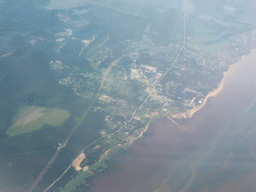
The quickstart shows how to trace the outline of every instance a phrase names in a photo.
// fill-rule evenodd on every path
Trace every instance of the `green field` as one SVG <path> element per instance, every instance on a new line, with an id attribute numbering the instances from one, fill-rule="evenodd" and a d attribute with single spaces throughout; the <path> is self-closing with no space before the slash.
<path id="1" fill-rule="evenodd" d="M 55 108 L 47 108 L 35 106 L 25 106 L 27 107 L 22 107 L 19 112 L 14 119 L 13 124 L 6 132 L 9 136 L 14 136 L 22 134 L 27 133 L 33 132 L 41 129 L 45 126 L 43 125 L 48 125 L 56 127 L 56 126 L 60 126 L 72 115 L 66 110 Z"/>

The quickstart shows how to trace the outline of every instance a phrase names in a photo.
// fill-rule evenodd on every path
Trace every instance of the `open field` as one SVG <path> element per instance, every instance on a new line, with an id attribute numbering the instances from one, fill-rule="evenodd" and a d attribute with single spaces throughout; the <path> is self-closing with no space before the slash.
<path id="1" fill-rule="evenodd" d="M 60 126 L 72 115 L 67 111 L 62 109 L 54 108 L 47 108 L 35 106 L 27 106 L 21 108 L 15 119 L 17 119 L 9 128 L 6 132 L 9 136 L 14 136 L 22 134 L 27 133 L 33 132 L 42 129 L 45 125 L 56 126 Z"/>

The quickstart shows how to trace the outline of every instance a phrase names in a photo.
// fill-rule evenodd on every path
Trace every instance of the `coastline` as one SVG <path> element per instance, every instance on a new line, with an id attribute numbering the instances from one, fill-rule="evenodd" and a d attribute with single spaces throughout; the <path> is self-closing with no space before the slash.
<path id="1" fill-rule="evenodd" d="M 242 56 L 240 60 L 233 64 L 229 66 L 228 70 L 222 73 L 223 75 L 223 77 L 217 88 L 209 92 L 208 93 L 205 97 L 202 104 L 197 107 L 195 107 L 184 112 L 175 114 L 170 117 L 178 119 L 187 118 L 192 118 L 192 117 L 195 113 L 203 108 L 207 102 L 209 98 L 213 97 L 219 94 L 223 89 L 225 83 L 228 77 L 229 77 L 233 74 L 243 66 L 243 62 L 249 55 L 254 54 L 256 55 L 256 49 L 254 49 L 247 55 Z M 148 129 L 152 119 L 154 116 L 153 114 L 145 128 L 141 131 L 140 135 L 138 136 L 128 143 L 129 145 L 129 146 L 136 140 L 143 136 L 143 135 Z M 170 118 L 169 116 L 168 118 Z"/>
<path id="2" fill-rule="evenodd" d="M 213 97 L 219 94 L 223 89 L 228 77 L 232 76 L 232 75 L 240 69 L 240 67 L 243 67 L 243 61 L 252 54 L 255 54 L 256 56 L 256 49 L 254 49 L 247 55 L 243 55 L 240 60 L 233 64 L 229 66 L 228 70 L 222 73 L 223 75 L 223 77 L 217 88 L 212 91 L 208 92 L 208 93 L 205 97 L 202 104 L 198 106 L 184 112 L 175 114 L 170 117 L 178 119 L 187 118 L 192 118 L 192 117 L 195 113 L 203 108 L 207 102 L 209 98 Z M 138 136 L 129 142 L 128 145 L 129 146 L 136 140 L 143 136 L 143 135 L 148 129 L 151 123 L 152 119 L 155 115 L 156 114 L 151 115 L 151 116 L 149 121 L 145 127 Z"/>
<path id="3" fill-rule="evenodd" d="M 241 67 L 242 67 L 243 63 L 242 62 L 249 56 L 247 55 L 256 54 L 256 49 L 252 49 L 254 50 L 251 50 L 250 54 L 242 56 L 242 57 L 240 60 L 229 67 L 228 70 L 223 73 L 223 77 L 217 88 L 212 91 L 209 92 L 205 97 L 202 104 L 197 107 L 195 107 L 191 109 L 184 112 L 173 115 L 172 117 L 175 118 L 179 119 L 184 118 L 190 118 L 198 111 L 204 107 L 209 98 L 213 97 L 219 94 L 223 89 L 225 83 L 228 77 L 229 77 L 234 73 Z"/>
<path id="4" fill-rule="evenodd" d="M 97 180 L 94 184 L 96 186 L 100 185 L 101 187 L 95 189 L 106 189 L 104 185 L 117 178 L 114 189 L 118 184 L 119 190 L 131 186 L 141 186 L 140 183 L 150 184 L 152 177 L 160 180 L 160 175 L 164 175 L 160 182 L 155 184 L 156 188 L 155 192 L 163 190 L 170 189 L 169 186 L 175 190 L 178 186 L 182 186 L 181 191 L 190 190 L 193 186 L 197 186 L 196 179 L 210 176 L 215 173 L 214 169 L 210 169 L 205 173 L 200 173 L 199 168 L 203 168 L 207 167 L 209 162 L 216 163 L 215 159 L 208 159 L 214 155 L 224 161 L 217 162 L 221 168 L 219 174 L 223 173 L 226 177 L 226 169 L 233 168 L 233 164 L 229 163 L 229 157 L 240 159 L 240 153 L 236 156 L 232 154 L 233 149 L 224 154 L 216 146 L 225 143 L 227 139 L 226 134 L 233 130 L 238 131 L 240 135 L 235 134 L 228 137 L 233 143 L 233 138 L 236 140 L 244 137 L 255 125 L 255 120 L 245 131 L 240 122 L 243 124 L 249 120 L 246 118 L 242 119 L 236 118 L 231 125 L 231 120 L 243 113 L 243 110 L 255 100 L 255 94 L 256 82 L 255 78 L 256 68 L 255 64 L 256 56 L 256 49 L 246 56 L 244 56 L 228 68 L 224 73 L 217 88 L 207 94 L 202 105 L 195 109 L 190 111 L 191 116 L 201 109 L 200 113 L 197 113 L 185 128 L 189 127 L 192 131 L 195 127 L 199 129 L 195 132 L 187 133 L 181 130 L 177 130 L 178 123 L 170 117 L 170 122 L 161 121 L 154 127 L 153 132 L 154 138 L 148 138 L 151 142 L 142 141 L 143 145 L 139 144 L 131 147 L 133 153 L 137 155 L 135 160 L 132 156 L 124 159 L 118 168 L 113 171 L 113 174 L 109 175 L 102 179 Z M 148 125 L 155 120 L 148 120 L 147 124 L 133 141 L 129 142 L 131 145 L 135 139 L 139 138 L 147 131 L 152 129 Z M 208 98 L 214 97 L 214 101 L 210 107 L 203 108 Z M 163 165 L 163 171 L 158 175 L 153 167 L 156 166 L 156 170 L 160 170 L 158 165 Z M 131 184 L 118 183 L 126 178 Z M 193 166 L 198 162 L 202 163 L 198 169 Z M 183 171 L 185 172 L 176 178 L 172 176 Z M 110 188 L 106 191 L 114 191 L 110 184 L 105 186 Z M 159 162 L 156 162 L 155 158 L 148 160 L 149 157 L 158 157 Z M 209 119 L 213 127 L 208 127 Z M 174 182 L 181 180 L 183 181 L 178 184 Z M 235 99 L 237 92 L 239 100 Z M 201 116 L 204 118 L 200 125 Z M 170 165 L 170 158 L 174 161 Z M 171 165 L 168 170 L 164 168 Z M 204 109 L 207 115 L 204 117 Z M 236 147 L 236 142 L 234 142 L 233 146 Z M 234 114 L 229 113 L 230 109 Z M 237 149 L 242 149 L 238 145 Z M 226 145 L 230 146 L 229 141 Z M 239 169 L 236 173 L 240 174 Z M 204 181 L 207 185 L 208 180 Z M 254 90 L 249 92 L 245 90 Z M 238 101 L 243 103 L 237 104 Z M 251 146 L 247 146 L 249 150 Z M 222 184 L 222 180 L 218 181 Z M 223 184 L 227 183 L 223 180 Z M 154 133 L 159 132 L 159 135 Z M 124 176 L 123 172 L 127 173 Z M 229 175 L 232 176 L 232 171 Z M 150 180 L 147 176 L 150 175 Z M 212 178 L 215 182 L 215 177 Z M 216 108 L 218 113 L 216 115 Z"/>
<path id="5" fill-rule="evenodd" d="M 129 146 L 136 140 L 143 136 L 144 133 L 148 130 L 149 126 L 151 123 L 151 119 L 152 119 L 154 115 L 152 116 L 151 117 L 149 121 L 145 127 L 137 137 L 136 137 L 128 143 Z"/>
<path id="6" fill-rule="evenodd" d="M 235 73 L 239 71 L 244 65 L 243 61 L 252 55 L 256 55 L 256 49 L 254 49 L 247 55 L 245 55 L 241 57 L 241 59 L 232 65 L 230 65 L 228 69 L 224 72 L 223 73 L 223 77 L 217 88 L 212 91 L 209 92 L 205 97 L 202 103 L 202 104 L 197 107 L 193 108 L 182 113 L 174 114 L 176 115 L 171 116 L 171 118 L 175 118 L 180 119 L 185 117 L 186 118 L 190 118 L 198 111 L 204 107 L 208 100 L 208 99 L 217 95 L 221 92 L 227 83 L 230 77 Z M 97 163 L 105 163 L 106 158 L 113 152 L 120 147 L 126 146 L 124 148 L 128 147 L 133 144 L 134 141 L 142 137 L 144 133 L 148 131 L 149 127 L 153 121 L 152 122 L 153 117 L 157 114 L 151 114 L 151 115 L 145 127 L 141 130 L 140 134 L 129 142 L 122 145 L 119 144 L 110 148 L 103 153 L 99 161 L 92 165 L 87 172 L 93 173 L 97 168 L 100 165 Z M 171 120 L 175 122 L 174 120 L 170 119 Z M 187 131 L 189 130 L 184 130 Z"/>
<path id="7" fill-rule="evenodd" d="M 119 144 L 116 146 L 120 147 L 124 145 L 127 145 L 127 147 L 131 145 L 134 141 L 143 136 L 143 135 L 148 129 L 148 128 L 151 123 L 152 118 L 156 115 L 154 114 L 153 114 L 150 119 L 146 126 L 145 127 L 138 136 L 133 139 L 129 142 L 124 144 L 123 145 Z M 101 157 L 99 161 L 97 162 L 101 162 L 109 153 L 110 152 L 111 152 L 114 147 L 117 147 L 115 146 L 113 147 L 112 147 L 106 151 L 104 153 Z"/>

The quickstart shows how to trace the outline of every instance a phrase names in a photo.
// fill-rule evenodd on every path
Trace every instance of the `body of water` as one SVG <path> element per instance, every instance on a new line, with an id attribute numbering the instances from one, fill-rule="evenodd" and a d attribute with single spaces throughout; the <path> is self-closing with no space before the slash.
<path id="1" fill-rule="evenodd" d="M 223 83 L 223 89 L 215 96 L 208 99 L 204 107 L 198 111 L 189 119 L 175 119 L 176 124 L 166 116 L 151 126 L 143 137 L 136 141 L 123 153 L 122 157 L 113 158 L 112 162 L 114 165 L 105 173 L 98 176 L 92 183 L 89 192 L 116 192 L 120 191 L 124 192 L 133 191 L 144 192 L 157 191 L 226 191 L 256 191 L 256 186 L 254 180 L 255 176 L 256 162 L 256 80 L 256 51 L 254 50 L 250 55 L 246 56 L 232 67 L 230 69 Z"/>

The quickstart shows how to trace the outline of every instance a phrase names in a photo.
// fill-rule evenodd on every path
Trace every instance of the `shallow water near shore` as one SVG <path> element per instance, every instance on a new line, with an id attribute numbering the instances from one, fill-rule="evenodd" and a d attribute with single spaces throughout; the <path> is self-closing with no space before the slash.
<path id="1" fill-rule="evenodd" d="M 256 50 L 244 57 L 240 62 L 236 63 L 228 73 L 223 83 L 223 88 L 218 94 L 213 97 L 209 97 L 204 106 L 194 114 L 192 118 L 188 119 L 174 119 L 177 124 L 173 123 L 169 118 L 165 117 L 151 125 L 143 137 L 137 140 L 125 151 L 121 157 L 113 158 L 113 165 L 107 172 L 96 177 L 92 183 L 89 191 L 109 191 L 113 192 L 118 191 L 214 191 L 256 191 L 256 184 L 252 181 L 255 176 L 256 140 L 256 98 Z"/>

